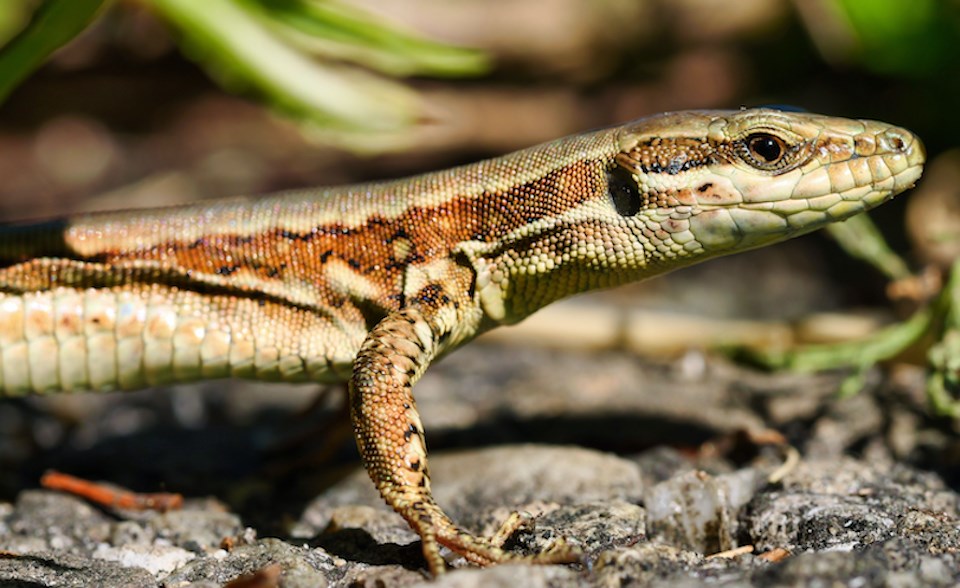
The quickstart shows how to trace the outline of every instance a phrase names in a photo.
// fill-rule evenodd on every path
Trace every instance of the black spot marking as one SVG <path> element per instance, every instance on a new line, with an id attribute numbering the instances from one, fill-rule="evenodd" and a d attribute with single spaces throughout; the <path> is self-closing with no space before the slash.
<path id="1" fill-rule="evenodd" d="M 328 258 L 333 254 L 333 250 L 328 250 L 326 251 L 320 255 L 320 261 L 322 264 L 327 262 Z"/>
<path id="2" fill-rule="evenodd" d="M 708 182 L 702 185 L 698 188 L 698 192 L 700 193 L 704 193 L 711 189 L 713 186 L 713 184 Z"/>
<path id="3" fill-rule="evenodd" d="M 356 260 L 352 258 L 351 258 L 347 260 L 347 262 L 350 267 L 355 270 L 359 270 L 361 266 L 361 264 Z"/>
<path id="4" fill-rule="evenodd" d="M 694 168 L 702 166 L 705 162 L 697 159 L 686 159 L 674 158 L 665 166 L 657 161 L 653 161 L 646 165 L 641 166 L 641 170 L 645 173 L 676 175 Z"/>
<path id="5" fill-rule="evenodd" d="M 418 293 L 417 298 L 418 302 L 423 303 L 436 303 L 447 304 L 450 302 L 450 298 L 446 295 L 442 286 L 438 284 L 428 284 Z"/>
<path id="6" fill-rule="evenodd" d="M 240 267 L 236 265 L 232 265 L 230 266 L 221 266 L 216 269 L 216 274 L 224 276 L 228 276 L 236 272 Z"/>
<path id="7" fill-rule="evenodd" d="M 301 234 L 287 230 L 282 230 L 278 233 L 281 237 L 289 240 L 301 240 L 305 239 L 305 236 Z"/>
<path id="8" fill-rule="evenodd" d="M 420 470 L 421 464 L 420 460 L 415 460 L 417 461 L 412 461 L 410 464 L 410 468 L 414 471 L 416 472 Z"/>
<path id="9" fill-rule="evenodd" d="M 619 214 L 625 217 L 635 216 L 642 208 L 642 198 L 637 184 L 633 177 L 627 170 L 617 167 L 607 173 L 608 190 L 612 203 Z"/>
<path id="10" fill-rule="evenodd" d="M 404 293 L 398 293 L 396 294 L 392 294 L 388 296 L 388 299 L 394 300 L 397 302 L 398 308 L 404 308 L 406 303 L 406 299 Z"/>
<path id="11" fill-rule="evenodd" d="M 419 432 L 415 424 L 410 424 L 408 429 L 404 433 L 404 441 L 408 441 L 415 435 Z"/>

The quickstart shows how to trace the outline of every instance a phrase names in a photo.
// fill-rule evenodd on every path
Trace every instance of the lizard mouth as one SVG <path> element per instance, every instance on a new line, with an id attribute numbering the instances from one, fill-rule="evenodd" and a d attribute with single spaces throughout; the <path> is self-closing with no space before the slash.
<path id="1" fill-rule="evenodd" d="M 815 230 L 833 222 L 841 221 L 876 207 L 915 185 L 922 173 L 925 156 L 922 144 L 914 137 L 913 141 L 895 144 L 897 151 L 857 156 L 834 162 L 813 161 L 805 167 L 776 177 L 767 176 L 758 182 L 738 170 L 720 174 L 712 184 L 713 189 L 697 194 L 698 205 L 689 218 L 690 231 L 706 250 L 718 252 L 753 248 Z"/>

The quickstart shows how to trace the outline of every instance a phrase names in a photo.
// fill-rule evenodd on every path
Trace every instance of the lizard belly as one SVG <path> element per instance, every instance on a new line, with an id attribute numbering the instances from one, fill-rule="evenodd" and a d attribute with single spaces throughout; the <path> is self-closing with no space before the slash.
<path id="1" fill-rule="evenodd" d="M 270 300 L 200 293 L 157 284 L 93 288 L 62 287 L 18 294 L 0 294 L 0 390 L 7 395 L 58 390 L 88 390 L 135 389 L 153 385 L 201 379 L 235 377 L 282 381 L 334 382 L 348 379 L 355 356 L 367 332 L 364 322 L 348 315 L 354 310 L 348 307 L 322 313 Z"/>

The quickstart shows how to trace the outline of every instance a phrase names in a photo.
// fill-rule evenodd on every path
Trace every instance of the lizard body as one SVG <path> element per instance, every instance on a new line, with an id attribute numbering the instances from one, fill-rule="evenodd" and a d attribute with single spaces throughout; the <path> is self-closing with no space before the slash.
<path id="1" fill-rule="evenodd" d="M 880 123 L 764 109 L 670 113 L 548 143 L 498 158 L 404 180 L 219 201 L 173 208 L 90 214 L 40 223 L 0 226 L 0 392 L 7 395 L 65 390 L 134 389 L 168 382 L 227 377 L 316 382 L 349 381 L 351 414 L 363 462 L 384 499 L 420 534 L 430 571 L 438 575 L 445 567 L 438 548 L 444 544 L 479 565 L 524 558 L 501 550 L 498 541 L 476 537 L 458 528 L 432 500 L 424 432 L 410 388 L 434 359 L 490 328 L 511 323 L 564 296 L 650 277 L 712 257 L 750 249 L 802 234 L 877 206 L 919 179 L 925 156 L 921 142 L 908 131 Z M 562 547 L 526 560 L 569 561 L 574 550 Z"/>

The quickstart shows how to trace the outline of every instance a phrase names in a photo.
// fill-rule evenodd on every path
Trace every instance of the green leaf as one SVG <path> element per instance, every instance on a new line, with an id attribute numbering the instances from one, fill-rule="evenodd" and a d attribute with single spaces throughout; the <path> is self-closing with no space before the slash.
<path id="1" fill-rule="evenodd" d="M 843 222 L 830 224 L 826 228 L 827 232 L 831 235 L 850 256 L 863 260 L 873 266 L 891 280 L 907 279 L 912 275 L 906 262 L 891 249 L 877 227 L 867 214 L 859 214 Z"/>
<path id="2" fill-rule="evenodd" d="M 313 124 L 329 138 L 335 138 L 359 148 L 376 149 L 391 145 L 417 119 L 419 103 L 414 93 L 404 86 L 355 68 L 314 60 L 288 44 L 261 23 L 260 15 L 241 0 L 152 0 L 152 4 L 162 16 L 177 26 L 183 35 L 182 46 L 185 52 L 231 89 L 239 91 L 254 91 L 283 111 Z"/>
<path id="3" fill-rule="evenodd" d="M 857 39 L 857 58 L 870 68 L 880 73 L 907 76 L 937 75 L 954 62 L 957 44 L 960 40 L 960 12 L 949 8 L 950 3 L 942 0 L 833 0 Z"/>
<path id="4" fill-rule="evenodd" d="M 35 5 L 40 4 L 35 0 L 7 0 L 4 2 L 0 2 L 0 47 L 2 47 L 19 32 L 24 29 L 29 20 L 31 15 L 35 9 Z"/>
<path id="5" fill-rule="evenodd" d="M 4 101 L 9 95 L 27 76 L 44 63 L 48 56 L 71 40 L 84 29 L 94 18 L 97 13 L 108 0 L 47 0 L 36 10 L 27 26 L 0 51 L 0 104 Z"/>
<path id="6" fill-rule="evenodd" d="M 854 367 L 858 369 L 864 369 L 878 362 L 893 358 L 908 348 L 928 332 L 938 313 L 936 304 L 917 311 L 907 320 L 881 329 L 866 339 L 841 343 L 804 345 L 793 349 L 777 351 L 741 350 L 740 358 L 768 369 L 787 369 L 800 372 L 813 372 L 823 370 Z"/>
<path id="7" fill-rule="evenodd" d="M 259 10 L 278 28 L 278 32 L 293 43 L 310 52 L 330 58 L 346 59 L 395 76 L 417 75 L 454 76 L 476 75 L 488 71 L 490 64 L 484 53 L 476 50 L 446 45 L 400 29 L 392 23 L 384 22 L 373 15 L 338 2 L 323 0 L 240 0 L 254 10 Z"/>

